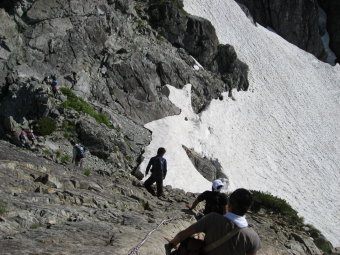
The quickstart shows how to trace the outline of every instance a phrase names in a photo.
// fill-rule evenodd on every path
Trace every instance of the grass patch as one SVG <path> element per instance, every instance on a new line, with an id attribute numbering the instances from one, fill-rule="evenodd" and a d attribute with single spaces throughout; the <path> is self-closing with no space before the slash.
<path id="1" fill-rule="evenodd" d="M 3 215 L 6 211 L 7 207 L 7 203 L 1 200 L 0 201 L 0 215 Z"/>
<path id="2" fill-rule="evenodd" d="M 298 215 L 297 211 L 292 208 L 285 200 L 272 195 L 271 194 L 258 191 L 252 191 L 254 202 L 252 208 L 253 211 L 258 211 L 262 208 L 273 211 L 273 212 L 278 213 L 284 216 L 287 216 L 297 223 L 303 223 L 303 218 L 298 216 Z"/>
<path id="3" fill-rule="evenodd" d="M 62 151 L 58 150 L 56 152 L 56 157 L 59 158 L 61 157 L 61 152 Z"/>
<path id="4" fill-rule="evenodd" d="M 152 211 L 152 210 L 148 202 L 149 201 L 146 201 L 142 199 L 140 199 L 139 202 L 144 210 Z"/>
<path id="5" fill-rule="evenodd" d="M 89 169 L 84 169 L 83 171 L 83 175 L 88 176 L 92 173 L 91 172 Z"/>
<path id="6" fill-rule="evenodd" d="M 74 121 L 66 120 L 64 120 L 62 124 L 62 129 L 64 133 L 63 134 L 66 139 L 71 140 L 75 138 L 77 136 L 76 131 L 76 126 Z"/>
<path id="7" fill-rule="evenodd" d="M 38 224 L 34 224 L 30 226 L 30 229 L 37 229 L 41 226 Z"/>
<path id="8" fill-rule="evenodd" d="M 56 121 L 53 119 L 49 117 L 43 117 L 36 122 L 36 126 L 35 130 L 36 134 L 43 136 L 52 134 L 56 129 Z"/>
<path id="9" fill-rule="evenodd" d="M 327 254 L 331 254 L 333 246 L 332 248 L 332 246 L 329 242 L 322 238 L 316 238 L 318 239 L 314 239 L 314 242 L 317 247 L 321 250 Z"/>
<path id="10" fill-rule="evenodd" d="M 47 157 L 52 157 L 53 155 L 49 150 L 45 149 L 41 151 L 43 152 L 43 154 Z"/>
<path id="11" fill-rule="evenodd" d="M 71 162 L 71 160 L 70 156 L 66 155 L 63 155 L 63 157 L 62 155 L 60 159 L 61 163 L 67 163 Z"/>
<path id="12" fill-rule="evenodd" d="M 156 39 L 160 41 L 164 41 L 165 39 L 162 35 L 158 34 L 156 35 Z"/>
<path id="13" fill-rule="evenodd" d="M 71 89 L 67 88 L 60 88 L 61 93 L 62 93 L 67 96 L 67 100 L 60 105 L 62 107 L 66 109 L 72 109 L 77 111 L 78 112 L 86 113 L 87 114 L 94 118 L 98 123 L 102 123 L 109 127 L 110 127 L 110 123 L 109 119 L 107 115 L 103 113 L 99 113 L 96 111 L 87 103 L 82 99 L 77 97 L 72 91 Z"/>
<path id="14" fill-rule="evenodd" d="M 134 162 L 133 161 L 133 157 L 129 156 L 126 156 L 125 159 L 130 163 Z"/>
<path id="15" fill-rule="evenodd" d="M 114 89 L 110 87 L 108 87 L 109 92 L 112 97 L 114 94 Z"/>
<path id="16" fill-rule="evenodd" d="M 146 19 L 146 16 L 143 15 L 144 11 L 143 12 L 143 7 L 140 5 L 135 5 L 134 8 L 139 18 L 140 17 L 142 19 Z"/>

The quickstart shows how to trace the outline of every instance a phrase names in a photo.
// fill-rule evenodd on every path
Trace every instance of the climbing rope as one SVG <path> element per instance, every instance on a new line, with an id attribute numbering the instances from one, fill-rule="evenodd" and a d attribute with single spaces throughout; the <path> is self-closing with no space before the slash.
<path id="1" fill-rule="evenodd" d="M 172 218 L 170 219 L 166 219 L 161 222 L 157 227 L 152 230 L 146 235 L 142 241 L 129 251 L 128 255 L 138 255 L 138 250 L 146 243 L 147 239 L 151 236 L 153 232 L 157 231 L 162 225 L 172 221 L 178 218 Z"/>

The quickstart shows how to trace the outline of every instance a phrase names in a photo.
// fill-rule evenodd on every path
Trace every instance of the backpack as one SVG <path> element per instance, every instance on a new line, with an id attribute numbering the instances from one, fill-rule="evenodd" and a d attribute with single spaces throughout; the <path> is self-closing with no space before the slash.
<path id="1" fill-rule="evenodd" d="M 223 209 L 225 205 L 226 205 L 228 200 L 225 194 L 224 193 L 216 192 L 212 192 L 211 195 L 211 197 L 208 203 L 206 203 L 204 214 L 206 214 L 212 212 L 217 212 L 215 213 L 223 214 Z"/>
<path id="2" fill-rule="evenodd" d="M 77 155 L 79 158 L 85 158 L 85 147 L 81 145 L 77 145 L 75 146 Z"/>
<path id="3" fill-rule="evenodd" d="M 163 173 L 164 171 L 164 165 L 162 161 L 162 158 L 160 157 L 156 157 L 154 162 L 153 163 L 151 171 L 153 173 L 160 173 L 165 174 Z"/>

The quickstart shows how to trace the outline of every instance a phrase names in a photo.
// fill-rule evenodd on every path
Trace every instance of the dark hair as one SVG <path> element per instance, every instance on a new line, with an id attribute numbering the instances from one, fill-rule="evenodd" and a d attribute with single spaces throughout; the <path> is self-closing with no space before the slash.
<path id="1" fill-rule="evenodd" d="M 229 200 L 229 202 L 232 207 L 231 208 L 232 213 L 242 216 L 248 211 L 252 204 L 253 200 L 252 194 L 247 190 L 243 188 L 241 188 L 236 190 L 230 195 Z"/>
<path id="2" fill-rule="evenodd" d="M 70 141 L 71 145 L 75 145 L 76 144 L 74 140 L 72 140 Z"/>
<path id="3" fill-rule="evenodd" d="M 164 155 L 166 151 L 165 148 L 161 147 L 159 149 L 158 147 L 157 154 L 159 156 L 163 156 Z"/>

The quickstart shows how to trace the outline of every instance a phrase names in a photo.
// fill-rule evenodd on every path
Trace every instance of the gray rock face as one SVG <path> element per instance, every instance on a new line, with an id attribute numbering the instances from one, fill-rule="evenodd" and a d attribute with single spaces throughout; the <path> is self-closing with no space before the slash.
<path id="1" fill-rule="evenodd" d="M 320 5 L 325 11 L 327 15 L 327 29 L 329 33 L 330 37 L 330 47 L 334 52 L 337 57 L 337 60 L 339 64 L 340 54 L 340 2 L 336 0 L 317 0 Z"/>
<path id="2" fill-rule="evenodd" d="M 239 3 L 247 7 L 247 8 L 253 17 L 255 21 L 259 23 L 265 27 L 269 27 L 273 29 L 281 36 L 298 47 L 311 53 L 321 60 L 326 61 L 326 56 L 319 33 L 318 24 L 318 11 L 317 0 L 297 0 L 299 1 L 291 0 L 286 1 L 276 0 L 271 1 L 261 0 L 235 0 Z"/>
<path id="3" fill-rule="evenodd" d="M 165 1 L 153 1 L 148 10 L 150 17 L 150 23 L 159 33 L 165 37 L 176 47 L 183 48 L 191 55 L 198 60 L 201 65 L 214 72 L 222 75 L 222 79 L 226 84 L 227 88 L 236 88 L 246 90 L 249 86 L 247 78 L 248 70 L 247 65 L 238 60 L 234 48 L 230 45 L 220 45 L 214 28 L 210 22 L 201 18 L 187 14 L 183 9 L 183 4 L 181 0 L 173 1 L 167 0 Z"/>
<path id="4" fill-rule="evenodd" d="M 183 146 L 188 156 L 192 162 L 196 169 L 203 177 L 212 182 L 214 180 L 223 178 L 224 179 L 228 182 L 228 178 L 223 172 L 222 166 L 221 165 L 218 161 L 218 160 L 209 159 L 205 157 L 203 157 L 191 149 L 187 148 L 188 147 Z"/>
<path id="5" fill-rule="evenodd" d="M 94 155 L 100 158 L 105 159 L 116 165 L 119 168 L 123 168 L 129 172 L 132 170 L 136 169 L 141 161 L 141 156 L 145 147 L 151 142 L 151 133 L 146 129 L 121 116 L 120 119 L 116 116 L 113 129 L 108 127 L 103 124 L 98 124 L 94 119 L 88 118 L 83 118 L 76 123 L 78 136 L 83 145 Z"/>

